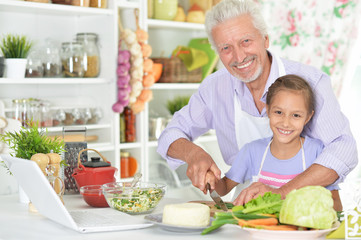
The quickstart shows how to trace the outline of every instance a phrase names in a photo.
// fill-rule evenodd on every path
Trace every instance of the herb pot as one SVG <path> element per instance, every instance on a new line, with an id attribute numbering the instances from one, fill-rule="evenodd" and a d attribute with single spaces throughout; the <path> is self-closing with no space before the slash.
<path id="1" fill-rule="evenodd" d="M 25 76 L 27 61 L 27 59 L 25 58 L 8 58 L 10 59 L 5 59 L 5 67 L 6 65 L 5 73 L 5 77 L 10 78 L 24 78 Z"/>

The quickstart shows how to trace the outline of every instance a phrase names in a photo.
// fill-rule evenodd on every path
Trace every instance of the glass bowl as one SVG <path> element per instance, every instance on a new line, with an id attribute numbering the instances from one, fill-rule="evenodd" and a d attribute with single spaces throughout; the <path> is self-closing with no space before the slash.
<path id="1" fill-rule="evenodd" d="M 87 204 L 93 207 L 109 207 L 109 206 L 103 194 L 102 189 L 102 185 L 85 185 L 87 186 L 83 186 L 80 188 L 80 192 L 83 197 L 83 198 Z"/>
<path id="2" fill-rule="evenodd" d="M 102 186 L 104 195 L 107 202 L 109 206 L 117 210 L 130 214 L 143 214 L 152 212 L 164 195 L 166 190 L 166 184 L 156 183 L 138 182 L 135 187 L 131 188 L 130 186 L 131 182 L 115 182 L 113 183 L 107 183 Z"/>

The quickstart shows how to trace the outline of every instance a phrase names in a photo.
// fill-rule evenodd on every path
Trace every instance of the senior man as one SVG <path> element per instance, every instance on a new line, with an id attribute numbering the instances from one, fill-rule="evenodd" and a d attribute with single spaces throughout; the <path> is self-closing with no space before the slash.
<path id="1" fill-rule="evenodd" d="M 281 194 L 283 198 L 292 190 L 309 185 L 317 185 L 326 186 L 336 182 L 342 182 L 346 176 L 357 164 L 357 153 L 355 141 L 351 133 L 348 121 L 341 111 L 339 104 L 332 89 L 329 76 L 314 67 L 280 58 L 275 54 L 268 51 L 269 45 L 269 38 L 265 22 L 256 3 L 250 0 L 223 0 L 211 9 L 206 16 L 206 30 L 210 42 L 219 55 L 221 60 L 225 67 L 212 74 L 203 80 L 198 90 L 190 99 L 189 104 L 175 114 L 173 118 L 161 135 L 158 142 L 158 153 L 167 160 L 169 164 L 173 169 L 186 162 L 188 164 L 187 175 L 194 186 L 205 192 L 206 174 L 209 170 L 220 180 L 221 172 L 210 155 L 192 141 L 209 130 L 215 129 L 218 142 L 224 161 L 230 166 L 240 148 L 245 144 L 257 139 L 272 136 L 265 106 L 268 87 L 279 77 L 288 74 L 293 74 L 301 76 L 309 82 L 314 91 L 316 103 L 315 114 L 313 118 L 305 127 L 304 134 L 321 140 L 326 147 L 314 163 L 304 172 L 280 188 L 276 189 L 258 182 L 253 184 L 241 192 L 242 204 L 268 191 Z"/>

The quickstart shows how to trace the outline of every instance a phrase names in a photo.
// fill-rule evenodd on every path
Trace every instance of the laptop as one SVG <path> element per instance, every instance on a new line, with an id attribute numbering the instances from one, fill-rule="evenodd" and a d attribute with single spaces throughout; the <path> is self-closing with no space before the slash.
<path id="1" fill-rule="evenodd" d="M 5 161 L 11 172 L 15 177 L 20 185 L 40 214 L 62 225 L 82 233 L 111 231 L 126 230 L 146 228 L 154 224 L 145 221 L 144 219 L 121 212 L 111 208 L 99 208 L 69 211 L 68 211 L 52 187 L 47 179 L 38 166 L 34 161 L 12 157 L 1 153 L 0 158 Z"/>

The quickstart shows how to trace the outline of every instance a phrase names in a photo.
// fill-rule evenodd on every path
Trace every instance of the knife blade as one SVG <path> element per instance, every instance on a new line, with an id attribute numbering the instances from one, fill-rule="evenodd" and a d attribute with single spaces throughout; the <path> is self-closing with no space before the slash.
<path id="1" fill-rule="evenodd" d="M 228 211 L 228 209 L 226 205 L 223 201 L 219 195 L 215 190 L 211 191 L 211 188 L 209 183 L 207 183 L 207 187 L 210 193 L 210 195 L 213 200 L 216 204 L 220 206 L 223 211 Z"/>

